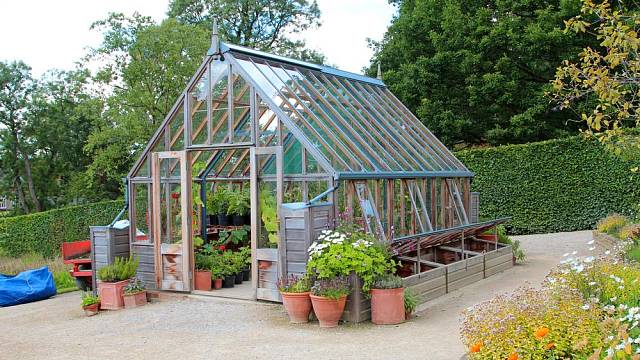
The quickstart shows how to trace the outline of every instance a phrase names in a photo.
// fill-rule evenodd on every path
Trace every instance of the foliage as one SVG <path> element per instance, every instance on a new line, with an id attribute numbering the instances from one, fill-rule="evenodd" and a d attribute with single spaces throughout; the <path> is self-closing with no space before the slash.
<path id="1" fill-rule="evenodd" d="M 135 258 L 131 255 L 128 259 L 116 257 L 114 263 L 105 266 L 99 269 L 97 273 L 98 279 L 104 282 L 117 282 L 127 280 L 132 278 L 135 276 L 139 262 L 139 258 Z"/>
<path id="2" fill-rule="evenodd" d="M 139 293 L 145 291 L 146 288 L 144 284 L 141 280 L 136 277 L 130 278 L 128 283 L 124 288 L 124 294 L 129 295 L 131 295 Z"/>
<path id="3" fill-rule="evenodd" d="M 588 133 L 596 133 L 601 140 L 608 140 L 617 137 L 624 126 L 638 126 L 640 119 L 637 115 L 637 110 L 640 105 L 640 101 L 637 97 L 639 81 L 637 75 L 640 68 L 639 47 L 640 13 L 627 8 L 623 2 L 583 0 L 580 14 L 565 22 L 565 33 L 583 34 L 596 42 L 599 46 L 588 46 L 579 51 L 578 57 L 575 61 L 565 60 L 557 70 L 553 84 L 552 98 L 563 108 L 575 108 L 581 115 L 581 119 L 588 127 Z M 588 106 L 578 107 L 586 102 Z M 637 144 L 637 139 L 632 140 Z"/>
<path id="4" fill-rule="evenodd" d="M 60 255 L 61 243 L 89 239 L 89 226 L 100 225 L 108 225 L 116 216 L 124 205 L 124 201 L 107 201 L 91 204 L 64 208 L 15 217 L 0 218 L 0 247 L 8 256 L 17 257 L 29 253 L 37 253 L 49 259 Z"/>
<path id="5" fill-rule="evenodd" d="M 230 243 L 235 245 L 242 246 L 245 244 L 248 239 L 248 231 L 249 227 L 245 225 L 245 226 L 237 229 L 226 231 L 221 231 L 219 234 L 219 238 L 218 242 L 222 244 L 226 244 Z"/>
<path id="6" fill-rule="evenodd" d="M 204 239 L 202 237 L 198 236 L 194 236 L 193 241 L 194 248 L 195 247 L 200 247 L 204 245 Z"/>
<path id="7" fill-rule="evenodd" d="M 640 224 L 629 224 L 624 226 L 619 230 L 618 235 L 619 238 L 624 240 L 629 239 L 636 241 L 639 240 L 640 236 Z"/>
<path id="8" fill-rule="evenodd" d="M 261 188 L 260 195 L 260 210 L 262 222 L 266 231 L 268 244 L 276 247 L 279 241 L 278 231 L 277 206 L 277 202 L 273 193 Z"/>
<path id="9" fill-rule="evenodd" d="M 83 292 L 82 295 L 82 307 L 87 306 L 95 304 L 100 303 L 100 300 L 98 296 L 93 294 L 92 292 Z"/>
<path id="10" fill-rule="evenodd" d="M 480 217 L 485 219 L 511 216 L 512 220 L 505 226 L 510 233 L 517 234 L 540 233 L 591 229 L 599 219 L 613 212 L 629 215 L 633 213 L 640 194 L 640 179 L 628 171 L 635 163 L 618 158 L 595 141 L 574 137 L 565 139 L 520 145 L 514 145 L 457 152 L 457 156 L 475 175 L 471 190 L 480 192 Z"/>
<path id="11" fill-rule="evenodd" d="M 237 215 L 242 216 L 247 214 L 250 207 L 250 198 L 248 189 L 244 189 L 246 190 L 230 192 L 227 213 L 229 215 Z"/>
<path id="12" fill-rule="evenodd" d="M 65 292 L 74 291 L 78 289 L 75 279 L 68 271 L 52 271 L 54 281 L 58 294 L 65 293 Z"/>
<path id="13" fill-rule="evenodd" d="M 168 15 L 183 23 L 197 25 L 210 31 L 214 19 L 218 20 L 219 32 L 222 40 L 235 44 L 292 57 L 321 63 L 325 57 L 313 50 L 305 49 L 305 42 L 290 36 L 318 26 L 320 13 L 319 9 L 315 0 L 220 0 L 172 0 L 169 5 Z"/>
<path id="14" fill-rule="evenodd" d="M 574 0 L 448 1 L 422 0 L 397 1 L 398 12 L 381 43 L 372 43 L 375 53 L 367 72 L 371 76 L 376 76 L 377 64 L 381 65 L 383 79 L 393 93 L 442 140 L 449 145 L 460 143 L 469 144 L 487 143 L 494 144 L 522 143 L 558 137 L 577 132 L 581 124 L 567 121 L 574 115 L 569 111 L 556 111 L 544 95 L 560 61 L 573 57 L 585 46 L 598 44 L 597 40 L 561 31 L 563 21 L 579 13 L 579 2 Z"/>
<path id="15" fill-rule="evenodd" d="M 521 242 L 518 240 L 513 240 L 507 235 L 506 230 L 502 224 L 497 227 L 498 242 L 504 244 L 511 245 L 512 249 L 513 256 L 515 257 L 517 261 L 524 261 L 526 257 L 524 252 L 521 247 Z"/>
<path id="16" fill-rule="evenodd" d="M 521 288 L 509 295 L 501 295 L 489 301 L 477 305 L 465 311 L 461 332 L 464 344 L 471 350 L 470 359 L 506 359 L 515 352 L 520 359 L 555 359 L 569 357 L 575 358 L 585 358 L 590 355 L 603 344 L 599 327 L 600 309 L 596 307 L 584 307 L 584 301 L 579 294 L 568 289 L 553 291 L 546 289 Z"/>
<path id="17" fill-rule="evenodd" d="M 387 252 L 375 239 L 372 235 L 359 232 L 347 234 L 332 231 L 324 230 L 309 248 L 309 259 L 307 265 L 307 270 L 310 275 L 319 279 L 330 279 L 340 276 L 348 276 L 354 272 L 362 281 L 362 289 L 365 293 L 369 291 L 375 279 L 380 276 L 393 272 L 396 265 Z"/>
<path id="18" fill-rule="evenodd" d="M 222 186 L 218 186 L 213 194 L 208 200 L 207 206 L 208 206 L 207 210 L 212 214 L 226 214 L 228 209 L 230 193 L 226 188 Z"/>
<path id="19" fill-rule="evenodd" d="M 349 294 L 351 289 L 350 288 L 348 280 L 345 276 L 337 276 L 337 277 L 318 279 L 316 280 L 311 288 L 311 293 L 316 296 L 326 297 L 330 299 L 337 300 Z"/>
<path id="20" fill-rule="evenodd" d="M 287 293 L 300 293 L 309 292 L 311 287 L 311 281 L 308 276 L 304 276 L 288 275 L 290 276 L 280 278 L 277 285 L 280 292 Z"/>
<path id="21" fill-rule="evenodd" d="M 213 255 L 202 252 L 196 252 L 194 256 L 195 262 L 195 266 L 196 270 L 201 270 L 205 271 L 211 269 L 213 265 Z"/>
<path id="22" fill-rule="evenodd" d="M 617 236 L 620 230 L 629 223 L 629 219 L 625 216 L 618 214 L 614 213 L 605 217 L 598 221 L 596 225 L 596 229 L 600 232 L 605 233 L 612 235 Z"/>
<path id="23" fill-rule="evenodd" d="M 386 274 L 376 278 L 371 286 L 372 289 L 392 289 L 403 288 L 403 283 L 402 278 L 396 275 L 390 274 Z"/>
<path id="24" fill-rule="evenodd" d="M 419 301 L 419 297 L 418 296 L 412 289 L 408 288 L 407 287 L 404 291 L 404 304 L 405 312 L 408 314 L 412 314 L 415 310 L 417 307 Z"/>

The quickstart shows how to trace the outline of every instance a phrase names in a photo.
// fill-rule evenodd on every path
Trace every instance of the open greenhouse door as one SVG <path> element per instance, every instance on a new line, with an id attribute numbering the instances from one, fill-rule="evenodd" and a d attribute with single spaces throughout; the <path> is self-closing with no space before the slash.
<path id="1" fill-rule="evenodd" d="M 273 146 L 269 147 L 252 147 L 250 153 L 251 205 L 251 239 L 252 261 L 252 285 L 255 290 L 255 299 L 274 301 L 282 301 L 277 286 L 277 280 L 283 272 L 282 268 L 284 261 L 282 254 L 286 253 L 281 241 L 280 226 L 280 213 L 283 200 L 283 163 L 281 146 Z"/>
<path id="2" fill-rule="evenodd" d="M 190 203 L 191 189 L 191 182 L 188 169 L 187 153 L 183 151 L 170 151 L 152 153 L 152 188 L 153 226 L 156 282 L 159 289 L 178 291 L 190 291 L 192 279 L 191 238 L 191 207 Z"/>

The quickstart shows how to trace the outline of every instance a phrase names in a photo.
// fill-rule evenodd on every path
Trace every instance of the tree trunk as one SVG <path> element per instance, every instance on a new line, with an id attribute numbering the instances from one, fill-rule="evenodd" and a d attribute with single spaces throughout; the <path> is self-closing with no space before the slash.
<path id="1" fill-rule="evenodd" d="M 41 206 L 36 194 L 32 175 L 31 171 L 31 167 L 29 157 L 29 155 L 18 145 L 20 151 L 23 156 L 24 167 L 30 196 L 33 203 L 35 207 L 35 211 L 38 212 L 42 211 Z"/>
<path id="2" fill-rule="evenodd" d="M 22 187 L 20 183 L 19 177 L 16 177 L 14 180 L 15 187 L 18 198 L 18 202 L 19 206 L 23 209 L 24 213 L 27 214 L 29 213 L 29 209 L 25 201 L 24 194 L 22 190 Z M 16 173 L 16 176 L 20 176 L 18 175 Z"/>

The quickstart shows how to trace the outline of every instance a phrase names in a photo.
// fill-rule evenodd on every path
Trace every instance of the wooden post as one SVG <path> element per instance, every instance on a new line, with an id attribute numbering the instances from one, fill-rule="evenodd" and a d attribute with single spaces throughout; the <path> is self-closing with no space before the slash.
<path id="1" fill-rule="evenodd" d="M 400 233 L 404 235 L 405 234 L 407 233 L 406 228 L 406 212 L 405 191 L 405 181 L 400 179 Z"/>
<path id="2" fill-rule="evenodd" d="M 394 185 L 393 180 L 387 178 L 386 183 L 386 207 L 387 229 L 388 239 L 393 239 L 394 235 L 393 233 L 394 223 Z"/>

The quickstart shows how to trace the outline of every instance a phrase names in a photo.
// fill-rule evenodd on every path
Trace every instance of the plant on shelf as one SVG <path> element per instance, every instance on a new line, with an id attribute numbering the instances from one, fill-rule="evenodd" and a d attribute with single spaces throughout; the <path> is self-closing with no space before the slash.
<path id="1" fill-rule="evenodd" d="M 88 316 L 92 316 L 97 314 L 99 310 L 100 306 L 100 298 L 91 292 L 84 292 L 82 295 L 82 307 L 87 317 Z"/>
<path id="2" fill-rule="evenodd" d="M 235 284 L 242 284 L 244 277 L 243 273 L 245 265 L 245 260 L 243 254 L 240 252 L 233 252 L 233 265 L 235 272 Z"/>
<path id="3" fill-rule="evenodd" d="M 395 272 L 396 264 L 390 257 L 388 252 L 382 245 L 378 244 L 373 236 L 359 231 L 347 234 L 336 231 L 324 230 L 315 242 L 308 248 L 309 260 L 307 264 L 307 270 L 310 275 L 319 279 L 329 279 L 340 276 L 347 276 L 354 274 L 362 280 L 362 291 L 368 293 L 374 280 L 378 277 Z"/>
<path id="4" fill-rule="evenodd" d="M 251 270 L 251 248 L 248 246 L 244 246 L 239 249 L 239 251 L 243 259 L 243 280 L 247 282 L 250 278 Z"/>
<path id="5" fill-rule="evenodd" d="M 399 324 L 405 320 L 404 297 L 403 279 L 398 276 L 390 274 L 387 274 L 376 278 L 372 285 L 371 294 L 371 319 L 374 324 L 381 325 L 388 325 Z"/>
<path id="6" fill-rule="evenodd" d="M 223 278 L 223 288 L 230 288 L 234 287 L 235 282 L 236 268 L 236 262 L 235 257 L 232 251 L 224 251 L 220 256 L 220 271 Z"/>
<path id="7" fill-rule="evenodd" d="M 221 231 L 219 234 L 219 238 L 218 243 L 223 244 L 227 244 L 231 243 L 239 247 L 245 245 L 248 239 L 248 230 L 246 225 L 242 227 L 237 229 L 226 231 Z"/>
<path id="8" fill-rule="evenodd" d="M 211 289 L 212 277 L 211 270 L 213 263 L 213 256 L 210 252 L 203 250 L 195 254 L 195 268 L 196 268 L 194 281 L 196 290 L 210 291 Z"/>
<path id="9" fill-rule="evenodd" d="M 319 320 L 320 327 L 333 327 L 337 326 L 345 307 L 347 295 L 350 293 L 350 287 L 347 278 L 342 276 L 332 278 L 316 280 L 311 288 L 311 292 L 310 296 L 314 312 Z"/>
<path id="10" fill-rule="evenodd" d="M 117 257 L 113 264 L 105 266 L 98 270 L 98 293 L 101 299 L 101 308 L 111 310 L 116 310 L 124 307 L 124 288 L 127 284 L 129 279 L 135 276 L 139 262 L 139 260 L 131 255 L 128 259 Z"/>
<path id="11" fill-rule="evenodd" d="M 231 192 L 229 198 L 229 203 L 227 211 L 227 215 L 233 216 L 233 225 L 238 226 L 245 225 L 245 214 L 246 216 L 250 207 L 250 200 L 248 192 L 245 190 L 241 191 Z"/>
<path id="12" fill-rule="evenodd" d="M 125 308 L 132 308 L 142 306 L 146 304 L 147 300 L 146 289 L 144 283 L 136 277 L 132 277 L 134 278 L 129 279 L 128 284 L 124 288 L 124 298 Z"/>
<path id="13" fill-rule="evenodd" d="M 283 300 L 283 304 L 289 316 L 291 323 L 304 323 L 308 322 L 309 316 L 312 306 L 310 296 L 310 288 L 311 284 L 310 279 L 306 276 L 300 276 L 290 275 L 290 276 L 278 279 L 278 288 L 281 294 Z"/>
<path id="14" fill-rule="evenodd" d="M 227 211 L 229 203 L 229 191 L 222 186 L 218 186 L 216 190 L 211 197 L 211 210 L 207 209 L 209 211 L 213 214 L 217 214 L 218 224 L 222 226 L 226 226 L 229 224 L 228 220 Z"/>
<path id="15" fill-rule="evenodd" d="M 417 307 L 419 301 L 419 297 L 410 288 L 406 288 L 404 292 L 404 301 L 405 319 L 407 320 L 411 319 L 412 315 L 415 311 Z"/>

